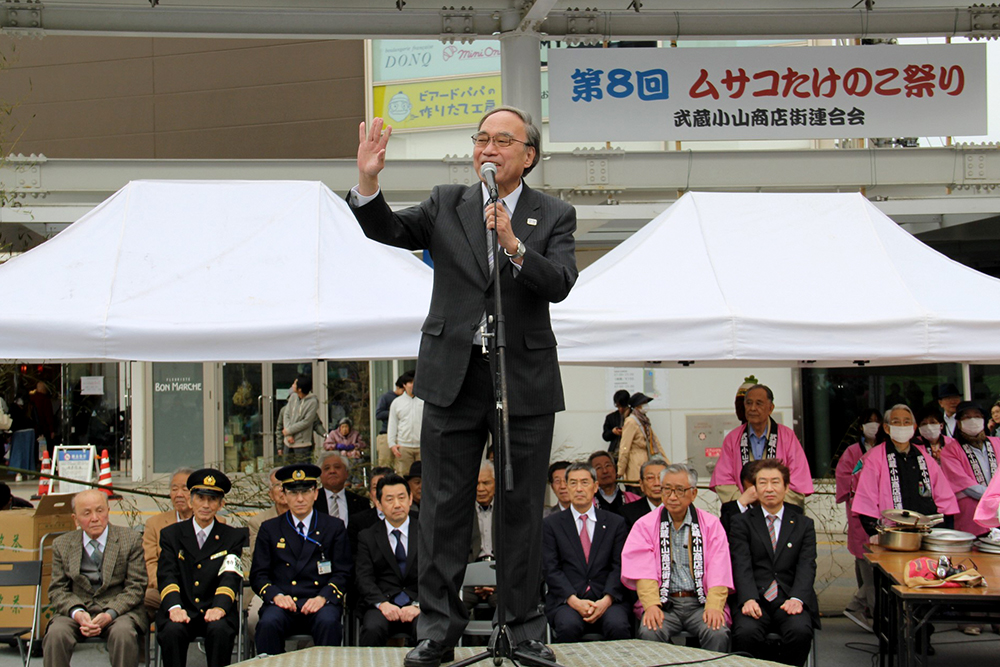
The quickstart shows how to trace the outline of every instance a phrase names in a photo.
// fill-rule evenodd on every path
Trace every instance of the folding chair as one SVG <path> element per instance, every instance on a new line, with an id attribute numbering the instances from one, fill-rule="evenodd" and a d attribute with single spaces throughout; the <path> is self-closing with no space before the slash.
<path id="1" fill-rule="evenodd" d="M 20 562 L 0 563 L 0 587 L 23 587 L 30 586 L 35 588 L 34 605 L 31 612 L 31 624 L 26 627 L 0 627 L 0 641 L 11 641 L 16 640 L 24 667 L 30 667 L 32 647 L 38 624 L 41 599 L 42 560 Z M 22 636 L 29 632 L 29 636 L 26 642 Z"/>
<path id="2" fill-rule="evenodd" d="M 466 568 L 463 587 L 478 586 L 496 586 L 495 561 L 481 561 L 468 564 Z M 470 619 L 459 641 L 459 646 L 463 646 L 464 635 L 491 637 L 493 630 L 493 620 L 482 620 Z M 476 605 L 473 610 L 486 608 L 488 606 L 481 603 Z"/>

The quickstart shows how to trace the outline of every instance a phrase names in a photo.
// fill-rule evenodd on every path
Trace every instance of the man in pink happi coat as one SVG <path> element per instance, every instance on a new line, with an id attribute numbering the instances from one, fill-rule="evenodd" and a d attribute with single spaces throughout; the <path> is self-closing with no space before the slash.
<path id="1" fill-rule="evenodd" d="M 672 464 L 661 472 L 661 506 L 638 520 L 631 530 L 622 553 L 622 582 L 628 587 L 636 590 L 644 610 L 637 636 L 641 639 L 665 642 L 683 630 L 697 636 L 703 649 L 719 652 L 728 652 L 730 616 L 726 603 L 728 594 L 734 589 L 728 539 L 717 517 L 691 506 L 697 494 L 697 472 L 685 464 Z"/>
<path id="2" fill-rule="evenodd" d="M 996 477 L 997 465 L 1000 460 L 1000 439 L 987 436 L 985 430 L 985 413 L 978 404 L 968 401 L 960 403 L 956 411 L 957 421 L 955 440 L 948 443 L 941 451 L 941 466 L 958 500 L 959 512 L 955 519 L 955 528 L 976 535 L 984 534 L 989 531 L 974 520 L 976 509 L 991 480 Z"/>
<path id="3" fill-rule="evenodd" d="M 725 436 L 720 456 L 710 481 L 710 489 L 716 492 L 723 503 L 737 499 L 744 490 L 739 478 L 742 467 L 749 461 L 775 458 L 781 461 L 789 468 L 791 475 L 790 487 L 784 500 L 802 507 L 805 497 L 813 493 L 814 489 L 810 469 L 802 446 L 791 429 L 777 423 L 771 418 L 774 408 L 774 398 L 772 390 L 765 385 L 757 384 L 748 389 L 744 397 L 745 414 L 747 422 Z"/>

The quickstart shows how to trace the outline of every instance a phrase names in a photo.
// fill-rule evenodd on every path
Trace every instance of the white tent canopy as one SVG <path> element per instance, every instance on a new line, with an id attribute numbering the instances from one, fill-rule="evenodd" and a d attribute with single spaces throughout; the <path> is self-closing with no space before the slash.
<path id="1" fill-rule="evenodd" d="M 685 196 L 637 233 L 584 271 L 567 300 L 552 309 L 562 363 L 613 365 L 696 361 L 698 366 L 844 365 L 858 360 L 880 365 L 959 361 L 1000 361 L 1000 313 L 988 305 L 1000 302 L 1000 282 L 953 261 L 921 243 L 858 194 L 772 194 L 692 193 Z"/>
<path id="2" fill-rule="evenodd" d="M 94 360 L 191 361 L 295 361 L 313 359 L 414 358 L 431 291 L 432 271 L 412 254 L 366 240 L 345 202 L 318 182 L 138 181 L 129 184 L 52 240 L 0 267 L 0 358 L 61 361 Z"/>

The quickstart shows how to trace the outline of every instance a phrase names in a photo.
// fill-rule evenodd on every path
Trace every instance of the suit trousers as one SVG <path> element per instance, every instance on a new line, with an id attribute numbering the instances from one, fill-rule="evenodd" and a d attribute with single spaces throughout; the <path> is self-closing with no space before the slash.
<path id="1" fill-rule="evenodd" d="M 386 647 L 389 637 L 399 634 L 407 634 L 407 644 L 413 644 L 416 636 L 416 621 L 407 622 L 397 621 L 390 621 L 377 609 L 368 609 L 364 613 L 359 640 L 359 646 Z"/>
<path id="2" fill-rule="evenodd" d="M 421 439 L 423 490 L 420 512 L 419 551 L 419 577 L 421 612 L 418 618 L 418 637 L 454 646 L 461 636 L 469 616 L 460 594 L 472 536 L 477 478 L 488 434 L 495 420 L 495 402 L 492 374 L 480 347 L 472 346 L 469 365 L 459 395 L 451 406 L 441 407 L 425 401 Z M 503 542 L 495 532 L 494 549 L 498 554 L 498 580 L 505 601 L 504 618 L 514 644 L 530 639 L 543 640 L 546 622 L 540 610 L 541 565 L 541 520 L 555 414 L 550 414 L 510 417 L 510 456 L 513 469 L 514 491 L 504 493 Z M 500 495 L 503 472 L 497 469 L 497 491 Z"/>
<path id="3" fill-rule="evenodd" d="M 767 660 L 800 667 L 805 664 L 809 654 L 813 637 L 813 628 L 812 619 L 807 609 L 797 615 L 789 615 L 779 607 L 787 599 L 780 595 L 775 601 L 769 602 L 761 598 L 758 602 L 762 612 L 761 619 L 754 619 L 743 614 L 740 608 L 735 608 L 732 633 L 732 647 L 734 651 L 744 651 L 761 660 Z M 773 645 L 764 640 L 770 631 L 781 635 L 781 641 Z"/>
<path id="4" fill-rule="evenodd" d="M 587 623 L 579 613 L 567 604 L 559 606 L 552 615 L 551 619 L 554 635 L 554 641 L 561 643 L 572 643 L 579 642 L 585 634 L 600 633 L 605 641 L 631 639 L 631 627 L 627 605 L 620 603 L 613 603 L 599 619 L 592 623 Z"/>
<path id="5" fill-rule="evenodd" d="M 206 659 L 208 667 L 224 667 L 231 664 L 233 649 L 238 629 L 234 621 L 240 610 L 234 608 L 222 619 L 207 624 L 202 615 L 188 611 L 191 618 L 187 624 L 168 621 L 164 623 L 157 623 L 157 638 L 165 667 L 185 667 L 187 663 L 188 648 L 191 642 L 198 637 L 204 638 Z"/>
<path id="6" fill-rule="evenodd" d="M 658 630 L 650 630 L 640 623 L 637 635 L 637 639 L 670 643 L 672 638 L 684 631 L 696 636 L 702 649 L 722 653 L 729 652 L 730 630 L 725 624 L 717 630 L 713 630 L 703 621 L 704 606 L 695 598 L 671 597 L 669 608 L 664 609 L 664 619 Z"/>
<path id="7" fill-rule="evenodd" d="M 79 624 L 67 616 L 56 616 L 50 621 L 43 640 L 43 663 L 45 667 L 65 667 L 69 665 L 76 644 L 87 639 L 81 634 Z M 139 630 L 131 617 L 127 615 L 118 617 L 105 627 L 101 637 L 107 640 L 107 648 L 111 667 L 137 667 L 139 659 Z"/>
<path id="8" fill-rule="evenodd" d="M 287 611 L 273 604 L 266 604 L 262 607 L 255 633 L 255 643 L 258 654 L 278 655 L 284 652 L 286 639 L 293 635 L 311 635 L 316 646 L 340 646 L 342 639 L 341 606 L 327 603 L 315 614 L 305 614 Z"/>

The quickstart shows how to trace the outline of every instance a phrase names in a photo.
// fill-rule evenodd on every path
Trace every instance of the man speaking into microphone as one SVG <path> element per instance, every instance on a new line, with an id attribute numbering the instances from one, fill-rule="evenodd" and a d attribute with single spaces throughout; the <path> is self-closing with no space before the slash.
<path id="1" fill-rule="evenodd" d="M 421 436 L 423 480 L 419 538 L 421 609 L 417 627 L 418 645 L 405 656 L 405 667 L 434 667 L 449 660 L 469 618 L 460 594 L 474 521 L 476 481 L 488 433 L 496 432 L 494 384 L 481 335 L 494 308 L 492 262 L 500 262 L 500 283 L 506 328 L 510 460 L 513 466 L 514 488 L 505 497 L 503 536 L 507 547 L 501 561 L 505 581 L 506 619 L 512 642 L 523 652 L 552 660 L 552 653 L 542 642 L 546 621 L 538 607 L 541 576 L 541 520 L 555 412 L 565 409 L 549 303 L 563 301 L 576 281 L 575 244 L 576 214 L 572 205 L 530 189 L 522 180 L 540 160 L 540 133 L 527 113 L 511 107 L 498 107 L 485 114 L 472 138 L 474 167 L 485 181 L 472 186 L 439 185 L 422 204 L 397 212 L 391 211 L 378 186 L 391 130 L 380 117 L 360 126 L 358 158 L 359 182 L 347 198 L 365 234 L 375 241 L 411 250 L 428 249 L 434 262 L 434 283 L 429 312 L 422 326 L 414 390 L 425 402 Z M 494 207 L 485 180 L 494 180 L 499 200 Z M 498 248 L 490 248 L 489 229 L 497 230 Z"/>

